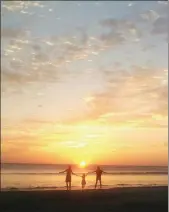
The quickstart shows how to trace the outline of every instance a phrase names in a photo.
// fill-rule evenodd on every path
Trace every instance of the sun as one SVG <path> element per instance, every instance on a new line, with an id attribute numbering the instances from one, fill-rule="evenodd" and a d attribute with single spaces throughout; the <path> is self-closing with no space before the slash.
<path id="1" fill-rule="evenodd" d="M 80 163 L 80 167 L 83 168 L 86 166 L 86 162 L 85 161 L 81 161 Z"/>

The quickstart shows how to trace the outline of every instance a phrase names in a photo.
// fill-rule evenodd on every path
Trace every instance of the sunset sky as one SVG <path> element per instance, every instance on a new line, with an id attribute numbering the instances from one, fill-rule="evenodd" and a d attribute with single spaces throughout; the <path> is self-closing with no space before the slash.
<path id="1" fill-rule="evenodd" d="M 1 3 L 1 132 L 1 140 L 2 162 L 33 163 L 79 163 L 84 160 L 88 164 L 144 165 L 167 165 L 168 159 L 168 20 L 168 2 L 160 1 L 123 1 L 118 2 L 74 1 L 70 2 L 58 1 L 6 1 Z"/>

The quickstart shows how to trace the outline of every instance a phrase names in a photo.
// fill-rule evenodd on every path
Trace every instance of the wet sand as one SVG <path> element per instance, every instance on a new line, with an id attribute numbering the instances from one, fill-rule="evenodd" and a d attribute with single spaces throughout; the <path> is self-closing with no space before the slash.
<path id="1" fill-rule="evenodd" d="M 103 190 L 87 190 L 83 192 L 79 190 L 74 190 L 69 192 L 65 191 L 53 190 L 19 191 L 6 191 L 0 192 L 0 207 L 1 211 L 6 212 L 43 212 L 64 212 L 68 211 L 81 212 L 142 212 L 168 212 L 168 186 L 162 186 L 160 187 L 148 187 L 126 188 L 115 188 Z"/>

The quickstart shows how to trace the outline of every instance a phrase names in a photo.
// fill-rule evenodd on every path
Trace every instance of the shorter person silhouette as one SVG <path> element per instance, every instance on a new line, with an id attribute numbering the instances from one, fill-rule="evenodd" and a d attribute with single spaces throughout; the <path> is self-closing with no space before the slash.
<path id="1" fill-rule="evenodd" d="M 80 176 L 82 179 L 81 183 L 82 187 L 82 192 L 84 190 L 86 183 L 86 178 L 87 174 L 84 173 L 81 175 L 74 174 L 77 176 Z"/>

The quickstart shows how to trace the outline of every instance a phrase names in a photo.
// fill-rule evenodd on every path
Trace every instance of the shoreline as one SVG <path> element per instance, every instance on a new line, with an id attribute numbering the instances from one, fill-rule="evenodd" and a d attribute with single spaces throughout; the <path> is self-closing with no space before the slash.
<path id="1" fill-rule="evenodd" d="M 168 212 L 168 186 L 156 186 L 154 187 L 129 187 L 105 189 L 100 190 L 88 189 L 83 192 L 80 190 L 74 190 L 70 191 L 62 190 L 46 190 L 12 191 L 6 191 L 0 192 L 1 205 L 2 211 L 13 212 L 19 212 L 23 211 L 25 212 L 32 211 L 30 212 L 49 211 L 51 212 L 56 211 L 65 211 L 96 212 L 108 212 L 112 211 L 117 212 L 125 212 L 129 211 L 138 212 Z"/>
<path id="2" fill-rule="evenodd" d="M 62 191 L 66 190 L 66 186 L 61 187 L 55 186 L 44 186 L 28 187 L 24 188 L 14 187 L 10 186 L 12 187 L 2 188 L 0 190 L 2 192 L 19 191 L 51 191 Z M 165 184 L 163 185 L 154 184 L 148 185 L 140 184 L 136 185 L 122 184 L 120 185 L 111 186 L 109 185 L 102 185 L 102 189 L 99 188 L 99 185 L 98 188 L 96 190 L 109 190 L 119 188 L 144 188 L 161 187 L 167 187 L 169 186 Z M 77 191 L 81 190 L 81 186 L 72 186 L 72 191 Z M 90 185 L 92 186 L 85 186 L 87 187 L 83 190 L 89 191 L 87 190 L 95 190 L 94 187 L 94 185 Z"/>

